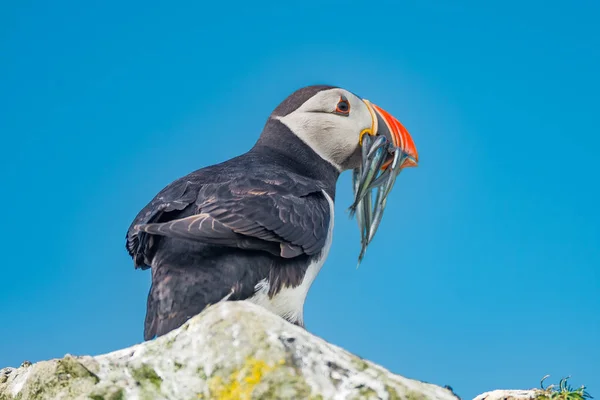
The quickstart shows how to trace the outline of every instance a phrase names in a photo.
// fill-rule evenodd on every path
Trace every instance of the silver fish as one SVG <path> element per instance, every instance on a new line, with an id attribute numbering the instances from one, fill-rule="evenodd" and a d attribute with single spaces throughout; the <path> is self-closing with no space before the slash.
<path id="1" fill-rule="evenodd" d="M 367 192 L 369 187 L 375 176 L 380 170 L 385 161 L 387 153 L 387 148 L 380 147 L 375 153 L 373 157 L 370 161 L 366 167 L 363 167 L 363 171 L 354 203 L 351 207 L 351 209 L 356 207 L 359 201 L 364 197 Z"/>
<path id="2" fill-rule="evenodd" d="M 389 173 L 390 173 L 389 169 L 387 169 L 384 171 L 378 176 L 374 179 L 372 181 L 367 190 L 372 190 L 378 187 L 379 187 L 387 182 Z"/>
<path id="3" fill-rule="evenodd" d="M 375 206 L 374 215 L 371 223 L 369 226 L 368 242 L 371 242 L 381 222 L 387 201 L 387 198 L 393 187 L 396 179 L 402 169 L 400 167 L 406 158 L 406 154 L 399 149 L 396 149 L 392 163 L 388 168 L 389 173 L 387 177 L 387 182 L 378 188 L 377 198 Z"/>
<path id="4" fill-rule="evenodd" d="M 359 227 L 360 225 L 361 247 L 361 251 L 357 265 L 357 269 L 366 251 L 368 244 L 368 232 L 370 224 L 371 217 L 371 213 L 370 204 L 367 204 L 368 195 L 364 199 L 359 202 L 356 212 L 357 220 L 360 218 Z"/>
<path id="5" fill-rule="evenodd" d="M 396 179 L 402 169 L 400 167 L 404 162 L 406 158 L 406 154 L 400 149 L 396 149 L 391 165 L 388 168 L 390 172 L 388 177 L 388 181 L 384 184 L 384 197 L 388 198 L 387 197 L 391 191 L 394 185 Z"/>
<path id="6" fill-rule="evenodd" d="M 395 147 L 382 136 L 373 138 L 366 135 L 363 139 L 361 151 L 362 161 L 361 165 L 353 171 L 353 181 L 354 201 L 350 208 L 351 216 L 355 214 L 360 231 L 361 243 L 361 249 L 358 259 L 357 268 L 359 267 L 369 245 L 373 239 L 381 223 L 386 206 L 388 197 L 402 168 L 400 168 L 409 156 L 399 148 Z M 381 169 L 392 154 L 392 160 L 389 166 L 384 170 Z M 375 199 L 373 204 L 373 191 L 376 191 Z"/>
<path id="7" fill-rule="evenodd" d="M 370 242 L 368 239 L 368 235 L 370 227 L 372 223 L 373 218 L 373 214 L 372 197 L 369 191 L 363 198 L 358 206 L 360 209 L 362 205 L 364 216 L 363 215 L 364 223 L 364 246 L 366 247 Z M 363 242 L 363 240 L 360 241 Z"/>
<path id="8" fill-rule="evenodd" d="M 384 136 L 377 136 L 373 142 L 368 150 L 366 160 L 371 160 L 376 151 L 377 150 L 382 147 L 388 145 L 388 141 L 386 137 Z"/>
<path id="9" fill-rule="evenodd" d="M 357 266 L 358 267 L 365 253 L 367 244 L 367 232 L 368 226 L 365 220 L 365 209 L 363 206 L 363 202 L 359 201 L 355 214 L 356 218 L 359 228 L 361 240 L 361 252 L 359 256 L 359 260 Z M 357 168 L 353 170 L 353 188 L 355 193 L 357 193 L 359 187 L 361 172 L 361 168 Z"/>
<path id="10" fill-rule="evenodd" d="M 355 211 L 355 213 L 358 225 L 361 232 L 361 238 L 362 236 L 362 231 L 364 230 L 365 224 L 363 209 L 362 207 L 357 207 Z M 357 168 L 353 170 L 353 186 L 354 192 L 355 194 L 358 190 L 360 180 L 361 168 Z"/>
<path id="11" fill-rule="evenodd" d="M 388 177 L 390 173 L 391 168 L 389 165 L 385 170 L 371 182 L 368 189 L 375 189 L 383 184 L 388 181 Z M 392 161 L 393 163 L 393 158 L 397 151 L 396 147 L 387 142 L 385 145 L 389 155 L 392 156 Z M 386 160 L 387 163 L 387 157 Z"/>
<path id="12" fill-rule="evenodd" d="M 361 242 L 362 240 L 363 232 L 365 229 L 366 224 L 364 210 L 362 206 L 362 202 L 360 202 L 359 207 L 356 208 L 356 217 L 359 228 L 361 232 Z M 353 187 L 355 194 L 358 190 L 360 180 L 361 168 L 357 168 L 353 170 Z"/>
<path id="13" fill-rule="evenodd" d="M 367 162 L 368 157 L 367 156 L 372 143 L 371 135 L 365 134 L 362 139 L 361 152 L 361 158 L 362 162 L 360 167 L 353 170 L 353 186 L 355 198 L 353 204 L 349 207 L 350 213 L 351 218 L 356 211 L 359 200 L 356 195 L 359 191 L 360 187 L 360 183 L 363 175 L 368 168 L 365 166 Z"/>
<path id="14" fill-rule="evenodd" d="M 365 134 L 362 138 L 361 153 L 363 166 L 368 158 L 368 156 L 369 150 L 371 146 L 373 138 L 369 134 Z"/>
<path id="15" fill-rule="evenodd" d="M 381 196 L 379 194 L 383 192 L 382 187 L 378 188 L 378 193 L 373 218 L 371 223 L 369 226 L 368 242 L 370 243 L 375 235 L 376 232 L 381 222 L 386 205 L 387 201 L 387 197 Z"/>
<path id="16" fill-rule="evenodd" d="M 361 169 L 363 168 L 359 167 L 352 170 L 352 178 L 353 190 L 355 194 L 357 192 L 360 179 L 361 171 Z"/>
<path id="17" fill-rule="evenodd" d="M 366 246 L 362 246 L 364 247 L 361 247 L 361 251 L 358 258 L 357 266 L 356 268 L 358 269 L 362 260 L 363 259 L 366 252 L 367 247 Z"/>
<path id="18" fill-rule="evenodd" d="M 378 136 L 370 142 L 368 147 L 363 148 L 362 155 L 362 171 L 361 182 L 364 182 L 366 175 L 370 169 L 370 166 L 372 166 L 374 156 L 378 153 L 379 149 L 383 148 L 388 149 L 390 145 L 386 137 L 382 136 Z"/>
<path id="19" fill-rule="evenodd" d="M 396 176 L 391 176 L 397 174 L 397 170 L 399 166 L 404 160 L 404 154 L 401 150 L 397 150 L 394 154 L 394 156 L 390 165 L 388 169 L 390 173 L 388 177 L 388 181 L 383 185 L 386 189 L 389 189 L 389 187 L 394 180 Z"/>
<path id="20" fill-rule="evenodd" d="M 373 212 L 373 216 L 370 226 L 369 224 L 368 242 L 371 242 L 375 234 L 382 219 L 383 213 L 387 199 L 387 196 L 385 195 L 387 183 L 389 182 L 390 170 L 392 168 L 388 168 L 385 172 L 380 178 L 385 177 L 385 182 L 378 186 L 377 189 L 375 204 L 375 208 Z M 394 161 L 392 161 L 393 166 Z"/>

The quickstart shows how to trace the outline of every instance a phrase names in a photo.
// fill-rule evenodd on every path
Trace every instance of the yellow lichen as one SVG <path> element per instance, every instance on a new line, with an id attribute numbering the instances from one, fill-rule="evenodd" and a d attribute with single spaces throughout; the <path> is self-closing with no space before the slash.
<path id="1" fill-rule="evenodd" d="M 241 368 L 233 372 L 230 376 L 228 380 L 224 380 L 221 376 L 216 376 L 210 379 L 208 386 L 211 393 L 211 397 L 220 400 L 250 400 L 254 389 L 263 379 L 265 375 L 277 368 L 280 365 L 284 364 L 286 360 L 282 360 L 275 364 L 270 364 L 262 360 L 249 357 Z"/>

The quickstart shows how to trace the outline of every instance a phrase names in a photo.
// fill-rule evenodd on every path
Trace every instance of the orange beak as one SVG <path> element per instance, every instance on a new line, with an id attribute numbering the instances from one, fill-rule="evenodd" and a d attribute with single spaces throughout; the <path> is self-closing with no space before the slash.
<path id="1" fill-rule="evenodd" d="M 369 109 L 373 118 L 373 124 L 372 135 L 383 135 L 397 147 L 403 151 L 406 155 L 405 159 L 400 166 L 400 168 L 411 167 L 416 167 L 418 164 L 418 153 L 414 141 L 406 128 L 394 117 L 380 107 L 372 103 L 367 100 L 363 100 Z M 383 169 L 387 168 L 391 162 L 390 160 L 384 164 Z"/>

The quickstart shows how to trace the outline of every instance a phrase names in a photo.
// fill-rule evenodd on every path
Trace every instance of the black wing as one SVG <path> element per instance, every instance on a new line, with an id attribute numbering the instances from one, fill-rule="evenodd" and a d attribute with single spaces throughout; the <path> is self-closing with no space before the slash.
<path id="1" fill-rule="evenodd" d="M 151 236 L 138 231 L 134 228 L 138 224 L 150 223 L 159 221 L 168 218 L 169 215 L 176 214 L 193 204 L 197 197 L 197 189 L 200 185 L 189 179 L 182 178 L 171 183 L 158 193 L 153 200 L 140 211 L 129 228 L 126 237 L 126 248 L 130 256 L 133 258 L 135 267 L 149 268 L 150 260 L 146 257 L 152 246 L 154 241 Z"/>
<path id="2" fill-rule="evenodd" d="M 140 214 L 130 229 L 127 238 L 127 248 L 136 261 L 136 265 L 149 265 L 144 253 L 155 235 L 195 240 L 209 244 L 265 251 L 286 258 L 292 258 L 302 254 L 313 255 L 319 253 L 324 246 L 331 216 L 329 201 L 322 189 L 308 181 L 303 182 L 288 176 L 270 180 L 242 177 L 228 182 L 199 184 L 189 180 L 177 181 L 162 191 Z"/>

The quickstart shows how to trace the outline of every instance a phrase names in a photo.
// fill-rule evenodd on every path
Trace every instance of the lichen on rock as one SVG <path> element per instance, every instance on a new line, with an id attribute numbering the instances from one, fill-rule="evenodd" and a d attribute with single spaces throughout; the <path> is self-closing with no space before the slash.
<path id="1" fill-rule="evenodd" d="M 178 329 L 157 339 L 104 355 L 76 357 L 68 355 L 61 359 L 45 361 L 17 368 L 0 370 L 0 400 L 85 399 L 102 400 L 149 399 L 219 399 L 223 400 L 278 399 L 404 399 L 419 400 L 423 399 L 456 400 L 456 396 L 448 389 L 393 374 L 383 368 L 349 353 L 319 338 L 260 307 L 247 302 L 223 302 L 210 307 Z"/>

